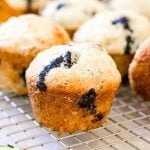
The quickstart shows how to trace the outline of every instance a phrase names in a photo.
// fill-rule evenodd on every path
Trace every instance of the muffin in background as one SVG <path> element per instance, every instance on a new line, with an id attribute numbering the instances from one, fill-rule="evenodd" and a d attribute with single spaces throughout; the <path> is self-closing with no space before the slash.
<path id="1" fill-rule="evenodd" d="M 99 12 L 100 13 L 105 12 L 107 9 L 105 5 L 103 3 L 96 0 L 57 0 L 48 3 L 41 12 L 41 15 L 47 17 L 51 20 L 62 25 L 70 34 L 72 36 L 73 34 L 83 23 L 92 18 Z"/>
<path id="2" fill-rule="evenodd" d="M 110 12 L 112 11 L 101 14 L 99 14 L 95 17 L 81 26 L 76 32 L 74 35 L 73 40 L 75 42 L 95 42 L 100 44 L 104 46 L 107 51 L 112 57 L 116 63 L 119 70 L 123 78 L 127 75 L 128 71 L 129 64 L 131 61 L 133 57 L 136 50 L 141 42 L 147 38 L 150 34 L 150 21 L 145 17 L 141 15 L 137 14 L 133 12 L 120 11 L 116 12 Z"/>
<path id="3" fill-rule="evenodd" d="M 96 128 L 102 125 L 108 117 L 112 104 L 114 96 L 120 83 L 121 78 L 119 73 L 114 62 L 110 56 L 104 51 L 100 45 L 93 44 L 89 43 L 83 44 L 72 44 L 61 46 L 55 46 L 49 49 L 38 54 L 36 58 L 32 62 L 29 67 L 26 73 L 26 76 L 28 91 L 33 110 L 34 115 L 37 120 L 40 124 L 59 132 L 59 133 L 68 132 L 73 132 L 79 130 L 86 131 L 91 129 Z"/>
<path id="4" fill-rule="evenodd" d="M 110 7 L 115 10 L 120 10 L 129 11 L 133 11 L 133 12 L 141 14 L 145 16 L 150 19 L 150 0 L 110 0 Z"/>
<path id="5" fill-rule="evenodd" d="M 40 10 L 50 1 L 52 0 L 5 0 L 8 4 L 9 6 L 21 13 L 38 13 L 39 11 Z"/>
<path id="6" fill-rule="evenodd" d="M 131 64 L 130 63 L 129 72 L 129 79 L 131 86 L 137 94 L 141 96 L 144 100 L 150 100 L 150 38 L 147 39 L 147 40 L 143 42 L 137 51 Z"/>
<path id="7" fill-rule="evenodd" d="M 44 50 L 54 45 L 63 44 L 70 42 L 70 40 L 69 36 L 66 32 L 62 27 L 58 25 L 53 23 L 47 19 L 36 15 L 25 15 L 18 17 L 14 17 L 10 19 L 5 23 L 3 23 L 0 27 L 0 88 L 3 90 L 11 92 L 15 92 L 17 94 L 26 94 L 27 92 L 25 80 L 25 71 L 28 66 L 32 60 L 39 52 Z"/>
<path id="8" fill-rule="evenodd" d="M 0 0 L 0 23 L 7 21 L 10 17 L 14 16 L 18 16 L 19 14 L 17 11 L 10 7 L 8 5 L 5 1 L 6 0 Z"/>

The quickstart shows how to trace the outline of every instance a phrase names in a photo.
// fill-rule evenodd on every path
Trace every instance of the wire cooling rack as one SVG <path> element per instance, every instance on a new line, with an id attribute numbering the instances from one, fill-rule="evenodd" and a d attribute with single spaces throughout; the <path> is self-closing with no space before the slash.
<path id="1" fill-rule="evenodd" d="M 42 128 L 34 119 L 29 101 L 27 97 L 18 97 L 11 93 L 0 93 L 0 145 L 7 145 L 7 144 L 16 146 L 21 149 L 34 150 L 58 150 L 62 149 L 81 150 L 92 150 L 90 149 L 99 150 L 150 150 L 150 102 L 143 101 L 133 93 L 129 87 L 121 87 L 118 92 L 114 101 L 112 110 L 108 119 L 104 126 L 87 132 L 76 132 L 72 134 L 67 132 L 60 137 L 58 137 L 56 132 L 51 131 L 50 129 Z"/>

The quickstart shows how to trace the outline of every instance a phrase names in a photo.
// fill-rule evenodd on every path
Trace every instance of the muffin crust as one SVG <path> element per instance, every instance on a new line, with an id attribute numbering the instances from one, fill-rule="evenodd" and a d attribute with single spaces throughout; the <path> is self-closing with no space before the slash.
<path id="1" fill-rule="evenodd" d="M 34 114 L 37 120 L 43 125 L 57 131 L 61 133 L 66 132 L 71 132 L 79 130 L 85 131 L 101 126 L 105 121 L 108 116 L 112 104 L 113 98 L 118 87 L 120 83 L 120 75 L 116 68 L 116 66 L 110 56 L 106 52 L 102 50 L 101 46 L 94 44 L 70 44 L 72 45 L 59 46 L 55 46 L 50 49 L 40 53 L 33 61 L 30 65 L 26 75 L 27 82 L 29 94 Z M 71 61 L 66 60 L 66 59 L 59 61 L 61 56 L 65 57 L 69 50 L 71 54 Z M 43 71 L 46 66 L 50 63 L 50 66 L 45 75 Z M 42 86 L 44 81 L 44 88 L 39 88 L 39 82 Z M 65 65 L 69 62 L 70 65 Z M 54 61 L 56 63 L 54 66 Z M 45 60 L 40 63 L 44 59 Z"/>

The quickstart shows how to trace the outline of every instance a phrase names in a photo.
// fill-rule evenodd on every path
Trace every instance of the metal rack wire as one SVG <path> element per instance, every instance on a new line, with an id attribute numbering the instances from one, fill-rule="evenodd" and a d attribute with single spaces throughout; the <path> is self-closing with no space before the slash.
<path id="1" fill-rule="evenodd" d="M 56 132 L 51 131 L 50 129 L 42 128 L 34 119 L 29 101 L 27 97 L 17 96 L 11 93 L 0 93 L 0 145 L 5 145 L 9 144 L 18 146 L 20 149 L 37 150 L 53 150 L 57 149 L 86 150 L 92 150 L 90 149 L 99 150 L 150 150 L 150 102 L 143 101 L 138 97 L 127 87 L 121 87 L 118 92 L 114 101 L 112 110 L 108 120 L 104 126 L 87 132 L 80 132 L 80 131 L 73 133 L 66 133 L 59 137 L 58 137 Z"/>

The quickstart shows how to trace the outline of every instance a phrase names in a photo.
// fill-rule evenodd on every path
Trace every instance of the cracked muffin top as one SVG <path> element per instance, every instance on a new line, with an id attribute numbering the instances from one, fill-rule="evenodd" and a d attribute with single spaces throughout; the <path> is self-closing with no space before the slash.
<path id="1" fill-rule="evenodd" d="M 60 92 L 72 93 L 76 91 L 80 92 L 95 87 L 96 90 L 100 90 L 101 88 L 114 87 L 120 82 L 120 75 L 113 60 L 107 53 L 100 45 L 88 43 L 80 44 L 75 44 L 71 43 L 73 44 L 65 45 L 55 46 L 49 49 L 38 54 L 37 56 L 30 65 L 27 71 L 27 76 L 26 74 L 27 82 L 32 86 L 38 90 L 42 92 L 51 89 L 52 91 L 56 91 L 59 89 Z"/>
<path id="2" fill-rule="evenodd" d="M 25 56 L 29 55 L 31 56 L 36 54 L 41 51 L 46 49 L 54 45 L 68 43 L 70 40 L 68 35 L 62 27 L 58 25 L 53 23 L 47 19 L 36 15 L 23 15 L 19 17 L 14 17 L 10 19 L 5 23 L 3 23 L 0 27 L 0 52 L 15 53 L 13 54 L 17 53 Z"/>
<path id="3" fill-rule="evenodd" d="M 75 34 L 73 38 L 74 42 L 95 42 L 103 45 L 110 54 L 130 54 L 135 53 L 136 50 L 141 42 L 147 38 L 150 34 L 150 24 L 149 20 L 145 17 L 136 13 L 123 11 L 113 12 L 110 12 L 112 11 L 101 14 L 99 14 L 91 20 L 82 25 Z"/>
<path id="4" fill-rule="evenodd" d="M 47 17 L 55 22 L 59 23 L 60 24 L 68 30 L 74 30 L 76 29 L 82 24 L 86 21 L 90 19 L 94 16 L 99 12 L 103 12 L 107 10 L 103 3 L 98 1 L 98 0 L 62 0 L 59 0 L 50 2 L 49 3 L 41 12 L 41 15 Z"/>

